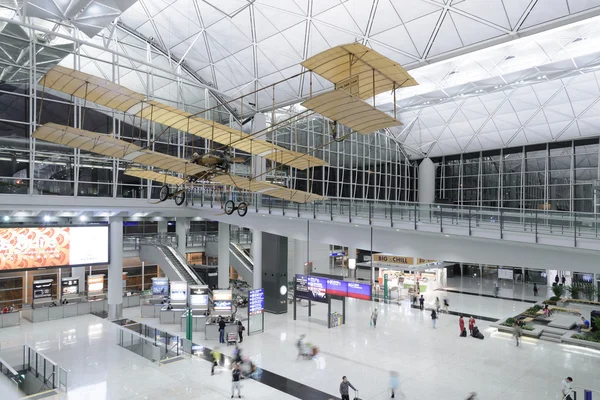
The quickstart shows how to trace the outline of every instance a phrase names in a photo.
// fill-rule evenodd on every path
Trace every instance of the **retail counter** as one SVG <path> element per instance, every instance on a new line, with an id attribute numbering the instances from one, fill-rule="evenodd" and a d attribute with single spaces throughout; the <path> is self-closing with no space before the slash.
<path id="1" fill-rule="evenodd" d="M 177 309 L 175 308 L 168 310 L 166 305 L 162 305 L 164 306 L 160 309 L 160 324 L 179 324 L 182 316 L 185 311 L 185 308 L 181 308 Z"/>
<path id="2" fill-rule="evenodd" d="M 123 299 L 123 308 L 127 308 L 140 306 L 140 295 L 138 294 L 133 294 L 135 295 L 128 296 L 124 296 Z"/>
<path id="3" fill-rule="evenodd" d="M 93 301 L 61 305 L 58 305 L 53 307 L 24 308 L 22 311 L 22 317 L 27 320 L 34 323 L 71 317 L 106 311 L 108 308 L 106 299 Z"/>
<path id="4" fill-rule="evenodd" d="M 205 340 L 219 340 L 219 323 L 212 323 L 208 321 L 205 324 Z M 227 322 L 225 327 L 225 331 L 224 335 L 226 340 L 228 333 L 235 332 L 237 335 L 238 329 L 238 325 L 237 320 L 234 322 Z"/>
<path id="5" fill-rule="evenodd" d="M 197 332 L 201 332 L 205 331 L 205 328 L 207 317 L 203 315 L 202 316 L 198 315 L 193 315 L 192 318 L 192 331 Z M 186 332 L 186 315 L 185 314 L 181 316 L 181 321 L 180 328 L 181 332 Z"/>
<path id="6" fill-rule="evenodd" d="M 160 316 L 160 312 L 164 305 L 165 304 L 142 304 L 141 307 L 141 317 L 144 318 L 159 318 Z"/>
<path id="7" fill-rule="evenodd" d="M 20 325 L 20 312 L 18 311 L 13 311 L 15 312 L 11 312 L 4 314 L 0 314 L 0 328 Z"/>

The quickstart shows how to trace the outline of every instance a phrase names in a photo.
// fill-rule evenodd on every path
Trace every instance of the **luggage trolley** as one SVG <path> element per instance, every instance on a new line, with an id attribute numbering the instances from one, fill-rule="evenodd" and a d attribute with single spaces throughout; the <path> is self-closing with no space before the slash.
<path id="1" fill-rule="evenodd" d="M 227 345 L 234 345 L 237 343 L 238 339 L 237 332 L 231 332 L 227 334 L 227 338 L 226 339 Z"/>

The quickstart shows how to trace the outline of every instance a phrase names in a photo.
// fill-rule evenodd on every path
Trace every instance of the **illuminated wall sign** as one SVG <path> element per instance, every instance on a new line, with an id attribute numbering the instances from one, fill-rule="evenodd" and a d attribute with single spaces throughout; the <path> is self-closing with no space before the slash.
<path id="1" fill-rule="evenodd" d="M 214 310 L 215 312 L 220 311 L 226 311 L 228 312 L 232 310 L 232 300 L 233 296 L 231 290 L 213 290 L 213 298 Z"/>
<path id="2" fill-rule="evenodd" d="M 209 290 L 208 286 L 204 285 L 193 285 L 189 287 L 190 295 L 190 300 L 189 302 L 191 306 L 206 307 L 208 306 L 209 294 Z"/>
<path id="3" fill-rule="evenodd" d="M 107 224 L 100 226 L 70 227 L 58 227 L 4 228 L 0 229 L 0 270 L 14 270 L 83 265 L 108 264 L 109 260 L 109 237 Z"/>
<path id="4" fill-rule="evenodd" d="M 88 292 L 102 292 L 104 288 L 104 276 L 105 275 L 102 274 L 98 275 L 92 275 L 88 276 L 87 280 L 88 284 Z"/>
<path id="5" fill-rule="evenodd" d="M 152 295 L 160 296 L 164 296 L 168 295 L 169 291 L 169 282 L 168 278 L 162 277 L 153 277 L 152 280 Z"/>
<path id="6" fill-rule="evenodd" d="M 412 257 L 399 256 L 391 255 L 379 254 L 375 254 L 373 257 L 375 262 L 387 263 L 394 264 L 401 264 L 412 265 L 414 260 Z"/>
<path id="7" fill-rule="evenodd" d="M 187 302 L 187 296 L 188 286 L 187 282 L 171 282 L 170 293 L 170 300 L 173 304 L 173 302 Z"/>
<path id="8" fill-rule="evenodd" d="M 38 280 L 33 282 L 33 299 L 52 298 L 52 287 L 53 279 L 47 279 L 45 280 Z"/>
<path id="9" fill-rule="evenodd" d="M 75 295 L 79 293 L 79 279 L 77 278 L 70 277 L 68 278 L 62 278 L 61 291 L 61 292 L 63 296 L 70 295 Z"/>

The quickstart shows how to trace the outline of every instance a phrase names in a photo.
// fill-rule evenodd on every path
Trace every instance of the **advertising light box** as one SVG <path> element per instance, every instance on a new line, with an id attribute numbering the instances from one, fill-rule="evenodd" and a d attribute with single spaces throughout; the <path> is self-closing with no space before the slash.
<path id="1" fill-rule="evenodd" d="M 62 278 L 62 286 L 61 284 L 62 289 L 61 290 L 62 296 L 75 295 L 79 294 L 79 279 L 70 277 L 68 278 L 64 277 L 66 278 Z"/>
<path id="2" fill-rule="evenodd" d="M 213 290 L 213 298 L 214 310 L 215 312 L 222 311 L 230 312 L 232 309 L 232 300 L 233 296 L 231 290 Z"/>
<path id="3" fill-rule="evenodd" d="M 102 264 L 109 264 L 109 234 L 107 225 L 101 226 L 67 227 L 32 227 L 4 228 L 0 229 L 0 270 L 16 270 L 55 267 Z"/>
<path id="4" fill-rule="evenodd" d="M 196 285 L 189 287 L 190 293 L 190 302 L 189 302 L 191 306 L 204 307 L 206 308 L 208 306 L 209 294 L 209 290 L 208 286 L 202 285 L 203 286 Z"/>
<path id="5" fill-rule="evenodd" d="M 152 279 L 152 295 L 159 296 L 165 296 L 169 294 L 169 282 L 168 278 L 163 278 L 155 277 L 153 278 Z"/>
<path id="6" fill-rule="evenodd" d="M 367 284 L 351 282 L 347 282 L 347 293 L 348 293 L 347 297 L 365 300 L 371 300 L 371 285 Z"/>
<path id="7" fill-rule="evenodd" d="M 327 302 L 326 296 L 327 292 L 327 279 L 318 277 L 302 275 L 296 275 L 296 297 L 303 299 L 320 302 Z"/>
<path id="8" fill-rule="evenodd" d="M 347 296 L 348 286 L 348 282 L 339 280 L 331 279 L 327 279 L 327 294 L 330 295 L 345 297 Z"/>
<path id="9" fill-rule="evenodd" d="M 249 290 L 249 315 L 255 315 L 264 313 L 264 288 L 258 288 L 260 289 Z"/>
<path id="10" fill-rule="evenodd" d="M 98 275 L 90 275 L 87 280 L 88 282 L 88 292 L 102 292 L 104 288 L 104 276 L 105 275 L 102 274 Z"/>
<path id="11" fill-rule="evenodd" d="M 177 302 L 179 303 L 183 303 L 187 302 L 187 295 L 188 287 L 187 282 L 171 282 L 170 293 L 170 301 L 173 303 Z"/>
<path id="12" fill-rule="evenodd" d="M 52 287 L 53 279 L 46 279 L 44 280 L 38 280 L 33 282 L 33 299 L 52 298 Z"/>

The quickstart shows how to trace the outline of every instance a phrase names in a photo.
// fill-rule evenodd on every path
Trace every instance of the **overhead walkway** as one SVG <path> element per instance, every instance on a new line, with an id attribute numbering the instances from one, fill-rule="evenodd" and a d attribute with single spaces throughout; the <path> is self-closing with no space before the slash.
<path id="1" fill-rule="evenodd" d="M 257 194 L 248 208 L 248 213 L 285 216 L 320 221 L 325 221 L 438 233 L 541 244 L 556 245 L 596 250 L 600 248 L 600 222 L 597 214 L 541 210 L 528 210 L 435 204 L 423 204 L 412 202 L 396 202 L 364 201 L 333 199 L 305 204 L 284 201 Z M 216 197 L 217 193 L 203 193 L 194 195 L 191 205 L 200 208 L 220 209 L 224 201 Z"/>
<path id="2" fill-rule="evenodd" d="M 184 281 L 191 285 L 204 285 L 203 281 L 187 263 L 183 256 L 172 246 L 155 241 L 141 241 L 140 248 L 140 258 L 142 261 L 159 265 L 169 279 L 173 281 Z"/>
<path id="3" fill-rule="evenodd" d="M 577 213 L 541 210 L 528 210 L 398 202 L 353 201 L 336 199 L 304 204 L 282 201 L 259 194 L 251 195 L 247 214 L 243 217 L 224 214 L 221 205 L 225 200 L 210 192 L 199 192 L 189 199 L 187 207 L 195 210 L 199 216 L 304 241 L 316 242 L 400 255 L 413 256 L 445 261 L 520 266 L 543 269 L 576 264 L 579 271 L 597 270 L 597 252 L 600 248 L 599 218 L 593 213 Z"/>

